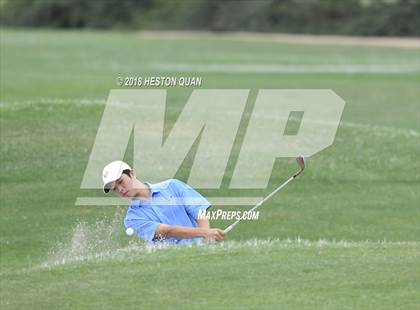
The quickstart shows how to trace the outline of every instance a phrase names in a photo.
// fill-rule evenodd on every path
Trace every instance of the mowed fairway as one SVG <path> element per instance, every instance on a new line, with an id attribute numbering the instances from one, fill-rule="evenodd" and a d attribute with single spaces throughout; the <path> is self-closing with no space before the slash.
<path id="1" fill-rule="evenodd" d="M 199 36 L 168 38 L 137 33 L 32 31 L 2 30 L 0 34 L 1 54 L 0 80 L 1 92 L 1 211 L 0 224 L 1 290 L 0 309 L 111 309 L 214 308 L 289 309 L 416 309 L 420 308 L 419 145 L 419 49 L 303 45 Z M 334 145 L 312 157 L 305 175 L 260 208 L 260 220 L 242 223 L 233 230 L 224 244 L 172 248 L 168 247 L 151 248 L 124 235 L 122 220 L 126 207 L 74 206 L 78 196 L 101 196 L 101 190 L 81 190 L 80 185 L 110 89 L 116 88 L 117 76 L 203 76 L 203 88 L 249 88 L 254 99 L 258 89 L 332 89 L 347 102 Z M 239 145 L 235 145 L 221 191 L 217 195 L 265 196 L 297 170 L 293 159 L 277 160 L 267 189 L 232 192 L 228 187 Z M 179 114 L 192 89 L 169 89 L 167 113 L 167 133 Z M 247 105 L 244 126 L 253 108 L 251 99 Z M 220 220 L 212 224 L 223 229 L 231 222 Z M 178 177 L 186 181 L 187 172 L 181 169 Z M 205 195 L 214 195 L 215 191 L 203 190 Z M 246 128 L 241 128 L 239 136 L 243 136 Z"/>

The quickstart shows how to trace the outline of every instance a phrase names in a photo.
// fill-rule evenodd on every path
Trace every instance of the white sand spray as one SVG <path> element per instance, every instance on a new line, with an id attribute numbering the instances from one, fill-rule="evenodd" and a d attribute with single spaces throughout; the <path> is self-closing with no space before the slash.
<path id="1" fill-rule="evenodd" d="M 112 217 L 99 220 L 94 223 L 79 222 L 74 228 L 67 239 L 62 242 L 57 243 L 48 253 L 46 261 L 41 265 L 44 267 L 59 265 L 71 262 L 82 261 L 108 256 L 112 253 L 116 253 L 131 246 L 137 245 L 138 246 L 142 244 L 140 240 L 128 239 L 124 232 L 123 220 L 125 213 L 125 208 L 117 207 L 116 211 Z"/>
<path id="2" fill-rule="evenodd" d="M 270 250 L 272 248 L 282 248 L 286 250 L 294 248 L 356 248 L 378 246 L 419 245 L 417 242 L 389 242 L 385 240 L 373 241 L 368 240 L 364 241 L 326 240 L 319 240 L 313 241 L 302 239 L 299 237 L 291 239 L 256 239 L 237 241 L 231 240 L 220 243 L 208 243 L 177 245 L 161 243 L 159 244 L 147 244 L 136 238 L 130 240 L 122 243 L 106 235 L 101 235 L 104 230 L 108 233 L 113 232 L 113 226 L 103 227 L 101 221 L 92 226 L 81 224 L 77 224 L 70 242 L 58 244 L 51 252 L 47 260 L 43 263 L 33 268 L 24 270 L 24 272 L 46 269 L 50 269 L 76 263 L 95 263 L 107 261 L 122 261 L 126 262 L 138 259 L 142 257 L 146 258 L 152 255 L 165 256 L 177 253 L 188 256 L 192 253 L 210 254 L 223 253 L 230 253 L 234 251 L 254 251 L 258 253 Z M 113 223 L 118 217 L 114 217 Z"/>

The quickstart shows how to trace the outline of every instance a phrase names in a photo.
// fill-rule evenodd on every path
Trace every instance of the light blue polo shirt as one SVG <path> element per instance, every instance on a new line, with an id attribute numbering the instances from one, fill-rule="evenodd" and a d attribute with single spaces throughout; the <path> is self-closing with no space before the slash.
<path id="1" fill-rule="evenodd" d="M 200 210 L 207 210 L 211 205 L 203 196 L 186 184 L 176 179 L 170 179 L 161 183 L 151 184 L 147 183 L 150 188 L 152 197 L 149 200 L 145 199 L 133 199 L 125 217 L 124 224 L 126 228 L 131 227 L 139 237 L 149 242 L 163 241 L 171 243 L 182 244 L 196 242 L 201 242 L 203 238 L 184 239 L 168 238 L 164 240 L 154 240 L 154 236 L 157 229 L 160 224 L 190 227 L 198 227 L 197 220 Z"/>

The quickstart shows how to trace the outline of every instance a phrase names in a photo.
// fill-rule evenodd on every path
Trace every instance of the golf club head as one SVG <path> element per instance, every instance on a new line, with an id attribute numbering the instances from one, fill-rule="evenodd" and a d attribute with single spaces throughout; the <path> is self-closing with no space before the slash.
<path id="1" fill-rule="evenodd" d="M 298 155 L 300 156 L 296 157 L 296 160 L 300 168 L 300 170 L 293 175 L 293 178 L 295 178 L 303 172 L 305 168 L 305 160 L 303 155 Z"/>
<path id="2" fill-rule="evenodd" d="M 300 156 L 296 157 L 296 160 L 299 166 L 302 171 L 305 169 L 305 160 L 303 155 L 298 155 Z"/>

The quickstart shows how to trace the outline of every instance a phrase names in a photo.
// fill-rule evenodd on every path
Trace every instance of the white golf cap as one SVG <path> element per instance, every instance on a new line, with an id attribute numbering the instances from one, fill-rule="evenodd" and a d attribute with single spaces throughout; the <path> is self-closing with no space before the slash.
<path id="1" fill-rule="evenodd" d="M 104 185 L 103 186 L 103 190 L 106 194 L 107 193 L 109 192 L 113 183 L 114 182 L 120 178 L 124 170 L 132 170 L 131 167 L 124 162 L 122 161 L 113 161 L 104 167 L 102 175 Z"/>

